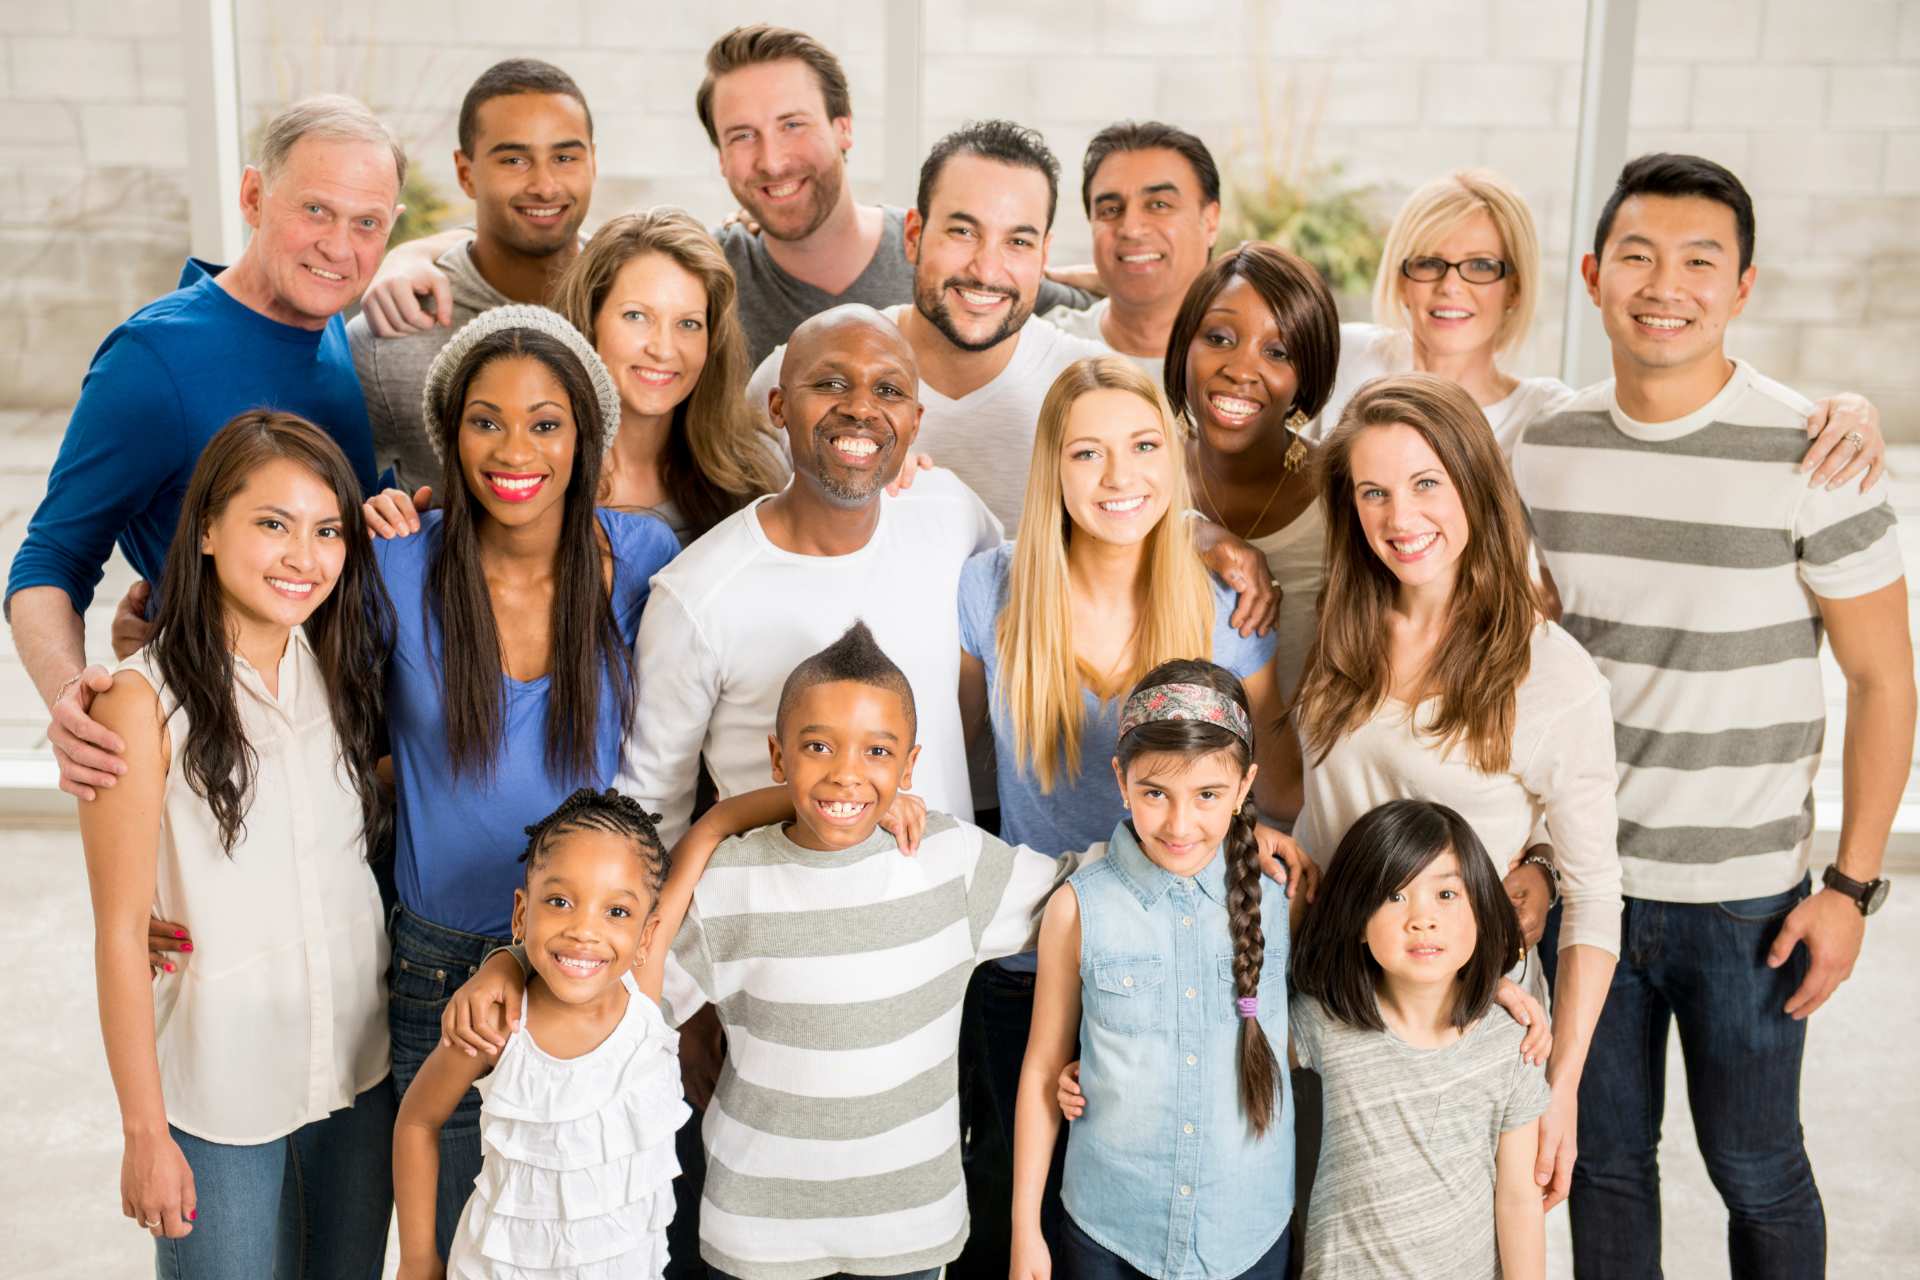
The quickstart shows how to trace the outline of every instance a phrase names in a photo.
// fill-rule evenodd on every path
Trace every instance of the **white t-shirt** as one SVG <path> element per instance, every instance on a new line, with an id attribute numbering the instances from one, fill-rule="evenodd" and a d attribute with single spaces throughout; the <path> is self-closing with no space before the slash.
<path id="1" fill-rule="evenodd" d="M 1057 306 L 1040 317 L 1072 336 L 1106 344 L 1106 339 L 1101 326 L 1110 306 L 1110 299 L 1102 298 L 1090 307 L 1083 309 L 1075 309 L 1065 305 Z M 1115 351 L 1130 360 L 1149 374 L 1164 390 L 1164 356 L 1141 356 Z"/>
<path id="2" fill-rule="evenodd" d="M 1533 633 L 1531 670 L 1518 688 L 1509 768 L 1489 775 L 1475 769 L 1459 746 L 1441 754 L 1431 736 L 1418 731 L 1408 705 L 1388 698 L 1372 718 L 1335 743 L 1322 760 L 1305 750 L 1304 805 L 1293 834 L 1306 852 L 1324 867 L 1352 824 L 1378 805 L 1394 799 L 1417 798 L 1445 804 L 1467 818 L 1503 878 L 1512 859 L 1535 841 L 1552 843 L 1566 912 L 1559 945 L 1590 944 L 1617 955 L 1621 902 L 1621 869 L 1616 849 L 1614 733 L 1606 680 L 1577 642 L 1556 624 L 1542 622 Z M 1431 701 L 1421 704 L 1423 724 L 1437 705 Z"/>
<path id="3" fill-rule="evenodd" d="M 1038 412 L 1058 374 L 1079 359 L 1113 353 L 1104 343 L 1071 336 L 1043 320 L 1029 319 L 1016 338 L 1016 352 L 1001 373 L 986 385 L 959 399 L 950 399 L 922 382 L 918 392 L 925 411 L 914 451 L 929 454 L 937 465 L 950 469 L 982 499 L 1012 537 L 1016 533 L 1029 472 Z M 765 415 L 769 393 L 777 384 L 785 345 L 775 349 L 756 370 L 747 389 L 748 402 Z M 904 305 L 885 310 L 888 318 L 900 324 L 908 307 Z"/>
<path id="4" fill-rule="evenodd" d="M 1411 339 L 1407 331 L 1371 323 L 1349 323 L 1340 325 L 1341 352 L 1334 388 L 1320 415 L 1303 432 L 1310 440 L 1323 440 L 1332 432 L 1348 402 L 1363 384 L 1379 377 L 1413 370 Z M 1514 391 L 1497 403 L 1481 407 L 1506 457 L 1510 461 L 1522 430 L 1552 403 L 1571 394 L 1571 390 L 1556 377 L 1522 378 Z"/>
<path id="5" fill-rule="evenodd" d="M 1318 594 L 1324 581 L 1326 525 L 1322 504 L 1317 498 L 1289 524 L 1265 536 L 1249 540 L 1265 557 L 1271 578 L 1280 583 L 1281 599 L 1275 630 L 1276 638 L 1275 669 L 1282 698 L 1293 698 L 1317 627 Z"/>
<path id="6" fill-rule="evenodd" d="M 970 818 L 972 807 L 957 696 L 959 669 L 958 581 L 965 559 L 1002 541 L 1001 526 L 976 495 L 947 470 L 923 472 L 906 498 L 880 497 L 879 523 L 866 547 L 846 556 L 811 556 L 782 550 L 769 539 L 759 521 L 760 498 L 697 540 L 655 577 L 637 640 L 637 692 L 634 725 L 618 787 L 664 817 L 660 833 L 669 845 L 688 829 L 700 757 L 704 755 L 720 799 L 772 784 L 768 748 L 781 690 L 793 667 L 839 638 L 856 620 L 865 620 L 882 649 L 904 671 L 915 693 L 921 751 L 912 788 L 934 810 Z"/>

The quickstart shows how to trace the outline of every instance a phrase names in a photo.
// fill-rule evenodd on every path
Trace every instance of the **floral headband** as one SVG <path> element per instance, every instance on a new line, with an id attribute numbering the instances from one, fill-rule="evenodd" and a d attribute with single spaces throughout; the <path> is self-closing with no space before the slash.
<path id="1" fill-rule="evenodd" d="M 1179 683 L 1154 686 L 1136 691 L 1126 701 L 1120 718 L 1119 737 L 1123 738 L 1136 727 L 1149 722 L 1180 720 L 1200 721 L 1225 728 L 1251 746 L 1252 728 L 1246 711 L 1231 697 L 1205 685 Z"/>

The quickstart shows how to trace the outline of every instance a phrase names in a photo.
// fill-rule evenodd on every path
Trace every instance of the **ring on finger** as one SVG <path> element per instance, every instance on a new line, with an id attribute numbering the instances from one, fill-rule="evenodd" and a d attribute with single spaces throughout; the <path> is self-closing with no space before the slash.
<path id="1" fill-rule="evenodd" d="M 1853 444 L 1858 451 L 1864 448 L 1864 438 L 1861 432 L 1854 430 L 1846 433 L 1840 438 L 1844 441 Z"/>

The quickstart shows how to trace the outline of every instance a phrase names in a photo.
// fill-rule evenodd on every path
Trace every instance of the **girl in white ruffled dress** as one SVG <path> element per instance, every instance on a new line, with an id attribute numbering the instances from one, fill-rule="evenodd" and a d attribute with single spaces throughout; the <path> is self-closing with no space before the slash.
<path id="1" fill-rule="evenodd" d="M 394 1164 L 403 1280 L 461 1277 L 471 1280 L 654 1280 L 667 1261 L 666 1229 L 673 1215 L 674 1135 L 691 1112 L 682 1099 L 677 1033 L 667 1027 L 658 1008 L 663 955 L 678 927 L 705 859 L 681 868 L 671 893 L 665 890 L 669 860 L 648 814 L 629 797 L 582 788 L 529 832 L 526 884 L 516 892 L 513 928 L 533 972 L 516 1018 L 492 1029 L 505 1048 L 484 1056 L 443 1043 L 429 1058 L 405 1094 L 396 1130 Z M 485 1160 L 443 1265 L 435 1252 L 434 1223 L 440 1128 L 476 1080 L 483 1098 L 480 1126 Z"/>

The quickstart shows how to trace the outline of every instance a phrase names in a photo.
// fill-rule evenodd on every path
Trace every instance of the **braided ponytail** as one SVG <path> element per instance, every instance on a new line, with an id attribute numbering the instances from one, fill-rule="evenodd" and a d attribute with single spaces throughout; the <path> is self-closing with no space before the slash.
<path id="1" fill-rule="evenodd" d="M 1266 954 L 1262 912 L 1263 876 L 1255 833 L 1255 812 L 1250 796 L 1233 818 L 1222 841 L 1226 865 L 1228 925 L 1233 945 L 1232 969 L 1236 1004 L 1243 1013 L 1261 996 L 1260 980 Z M 1122 733 L 1116 753 L 1123 775 L 1137 756 L 1162 753 L 1193 758 L 1221 752 L 1234 758 L 1244 779 L 1253 762 L 1252 735 L 1244 738 L 1228 726 L 1190 718 L 1166 718 L 1137 723 Z M 1256 1016 L 1240 1017 L 1238 1078 L 1243 1106 L 1256 1136 L 1264 1137 L 1277 1118 L 1276 1094 L 1280 1086 L 1279 1067 L 1270 1043 Z M 1250 706 L 1241 682 L 1226 669 L 1202 660 L 1176 660 L 1161 664 L 1139 681 L 1129 698 L 1162 685 L 1201 685 L 1231 698 L 1251 718 Z M 1264 996 L 1284 1007 L 1286 992 L 1282 982 Z"/>
<path id="2" fill-rule="evenodd" d="M 1233 948 L 1233 972 L 1236 1000 L 1260 998 L 1260 977 L 1266 951 L 1262 919 L 1262 873 L 1254 831 L 1255 819 L 1250 801 L 1233 820 L 1224 839 L 1227 879 L 1227 908 Z M 1267 1036 L 1256 1016 L 1240 1017 L 1238 1073 L 1242 1103 L 1256 1136 L 1264 1136 L 1274 1122 L 1278 1063 Z M 1284 1000 L 1284 990 L 1265 993 L 1269 1000 Z"/>

